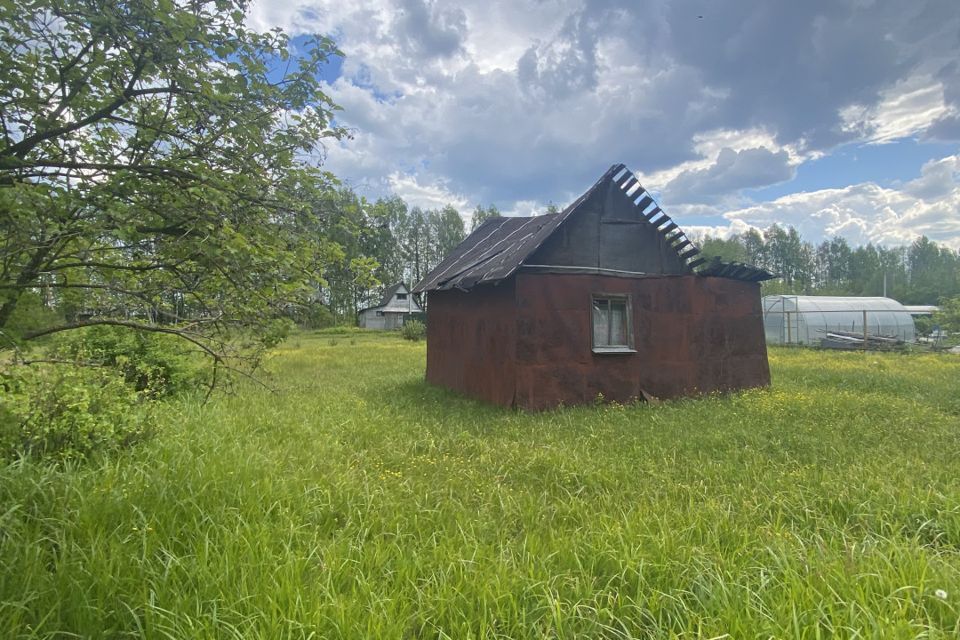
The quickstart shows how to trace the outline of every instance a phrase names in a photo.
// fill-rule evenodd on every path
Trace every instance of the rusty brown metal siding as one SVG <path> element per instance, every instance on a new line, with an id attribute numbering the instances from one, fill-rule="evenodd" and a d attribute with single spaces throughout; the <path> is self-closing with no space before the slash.
<path id="1" fill-rule="evenodd" d="M 690 276 L 672 276 L 637 278 L 567 274 L 521 273 L 516 276 L 517 341 L 516 354 L 516 405 L 530 410 L 591 402 L 601 393 L 606 399 L 627 402 L 645 391 L 661 398 L 769 385 L 769 375 L 758 284 L 725 279 Z M 627 294 L 631 295 L 636 354 L 596 355 L 591 350 L 590 300 L 593 293 Z"/>
<path id="2" fill-rule="evenodd" d="M 428 382 L 460 392 L 466 395 L 504 406 L 512 406 L 515 387 L 516 314 L 513 278 L 494 286 L 479 286 L 467 292 L 456 290 L 433 290 L 428 293 L 427 367 L 426 377 Z"/>

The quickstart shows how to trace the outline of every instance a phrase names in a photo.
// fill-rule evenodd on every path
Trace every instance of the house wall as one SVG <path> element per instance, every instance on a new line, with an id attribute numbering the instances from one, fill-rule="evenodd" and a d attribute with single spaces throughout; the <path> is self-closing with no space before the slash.
<path id="1" fill-rule="evenodd" d="M 368 309 L 361 312 L 359 316 L 359 321 L 358 323 L 360 328 L 380 330 L 385 329 L 385 320 L 384 316 L 378 316 L 376 313 L 379 308 L 374 309 Z"/>
<path id="2" fill-rule="evenodd" d="M 515 371 L 516 383 L 515 405 L 528 409 L 543 409 L 561 404 L 570 405 L 592 402 L 601 392 L 606 399 L 627 402 L 647 392 L 661 398 L 768 385 L 770 381 L 758 284 L 725 279 L 693 276 L 670 276 L 631 278 L 608 276 L 519 272 L 515 278 L 517 343 Z M 591 342 L 591 295 L 599 293 L 631 295 L 636 354 L 593 354 Z"/>
<path id="3" fill-rule="evenodd" d="M 385 312 L 383 317 L 385 329 L 390 330 L 396 330 L 401 328 L 404 324 L 406 319 L 409 315 L 409 313 L 403 312 Z"/>
<path id="4" fill-rule="evenodd" d="M 513 278 L 496 286 L 479 286 L 467 292 L 456 290 L 441 291 L 436 290 L 428 292 L 427 355 L 427 381 L 491 403 L 507 406 L 513 405 L 515 385 L 514 363 L 516 339 L 516 316 Z"/>
<path id="5" fill-rule="evenodd" d="M 376 330 L 391 330 L 398 329 L 404 325 L 409 314 L 405 311 L 401 312 L 391 311 L 386 307 L 379 307 L 365 310 L 360 313 L 358 324 L 360 328 Z M 383 312 L 383 315 L 377 315 L 378 311 Z"/>

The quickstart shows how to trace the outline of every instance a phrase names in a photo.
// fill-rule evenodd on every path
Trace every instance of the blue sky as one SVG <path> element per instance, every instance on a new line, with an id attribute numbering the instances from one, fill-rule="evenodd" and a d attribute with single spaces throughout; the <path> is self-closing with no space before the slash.
<path id="1" fill-rule="evenodd" d="M 919 178 L 924 163 L 958 153 L 960 147 L 957 143 L 920 142 L 913 138 L 906 138 L 887 144 L 849 144 L 837 148 L 821 158 L 808 161 L 797 167 L 796 177 L 785 182 L 746 191 L 750 197 L 757 200 L 770 200 L 793 193 L 845 187 L 850 184 L 872 181 L 881 186 L 894 187 L 899 183 Z"/>
<path id="2" fill-rule="evenodd" d="M 338 120 L 353 131 L 351 139 L 327 145 L 321 158 L 327 168 L 370 198 L 395 192 L 412 204 L 431 208 L 451 203 L 467 216 L 477 203 L 492 204 L 513 215 L 541 212 L 548 202 L 569 203 L 612 163 L 625 162 L 688 232 L 728 234 L 777 223 L 794 225 L 811 241 L 841 234 L 856 243 L 906 244 L 921 233 L 960 249 L 960 3 L 955 0 L 829 0 L 783 3 L 762 0 L 541 0 L 521 1 L 365 0 L 276 0 L 252 4 L 249 21 L 258 28 L 282 27 L 294 36 L 320 32 L 332 36 L 347 56 L 330 64 L 322 76 L 331 97 L 344 108 Z"/>

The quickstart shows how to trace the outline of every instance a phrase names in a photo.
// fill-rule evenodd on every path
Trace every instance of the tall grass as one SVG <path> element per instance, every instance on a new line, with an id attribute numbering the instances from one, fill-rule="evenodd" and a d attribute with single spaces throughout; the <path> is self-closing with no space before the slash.
<path id="1" fill-rule="evenodd" d="M 68 637 L 227 638 L 571 638 L 776 637 L 953 638 L 960 628 L 960 358 L 776 350 L 770 355 L 775 382 L 770 390 L 641 406 L 584 407 L 529 415 L 487 407 L 423 383 L 424 346 L 389 336 L 358 335 L 354 344 L 301 334 L 270 363 L 277 395 L 252 387 L 209 404 L 172 403 L 166 427 L 153 442 L 80 466 L 57 468 L 24 461 L 0 468 L 0 638 Z"/>

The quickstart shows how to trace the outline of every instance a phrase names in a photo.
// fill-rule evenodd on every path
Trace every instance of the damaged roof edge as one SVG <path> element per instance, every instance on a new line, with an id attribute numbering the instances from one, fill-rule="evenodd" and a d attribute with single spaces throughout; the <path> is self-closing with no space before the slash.
<path id="1" fill-rule="evenodd" d="M 410 290 L 414 293 L 421 293 L 425 291 L 455 289 L 467 290 L 479 284 L 496 283 L 508 278 L 576 211 L 601 187 L 609 182 L 615 188 L 623 192 L 638 210 L 638 214 L 651 223 L 680 261 L 687 273 L 749 281 L 759 281 L 776 277 L 767 271 L 738 263 L 720 263 L 715 260 L 702 267 L 706 261 L 696 244 L 684 234 L 683 230 L 661 209 L 632 172 L 623 164 L 615 164 L 610 167 L 590 188 L 560 213 L 529 217 L 504 217 L 488 219 L 469 235 L 436 267 Z"/>
<path id="2" fill-rule="evenodd" d="M 777 275 L 765 269 L 751 265 L 734 261 L 726 262 L 718 258 L 713 258 L 706 266 L 702 267 L 696 272 L 698 276 L 717 277 L 752 282 L 759 282 L 776 278 Z"/>

